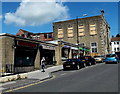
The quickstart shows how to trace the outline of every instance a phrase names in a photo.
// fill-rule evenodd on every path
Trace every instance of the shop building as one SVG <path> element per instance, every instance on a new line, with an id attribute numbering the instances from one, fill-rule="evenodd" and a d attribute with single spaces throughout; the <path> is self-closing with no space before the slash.
<path id="1" fill-rule="evenodd" d="M 1 54 L 0 59 L 0 66 L 1 64 L 0 71 L 1 75 L 4 75 L 6 73 L 18 73 L 27 72 L 35 70 L 39 70 L 41 67 L 41 60 L 44 56 L 46 60 L 46 65 L 58 65 L 63 63 L 61 62 L 64 62 L 63 58 L 67 59 L 72 58 L 77 58 L 79 54 L 79 52 L 78 45 L 62 41 L 40 41 L 28 38 L 24 38 L 19 36 L 8 34 L 4 33 L 6 34 L 0 34 L 0 50 Z"/>
<path id="2" fill-rule="evenodd" d="M 110 27 L 106 20 L 105 21 L 104 12 L 102 9 L 101 14 L 101 15 L 94 16 L 81 18 L 75 18 L 77 19 L 63 21 L 55 22 L 53 24 L 53 39 L 56 40 L 67 41 L 65 42 L 73 43 L 77 44 L 81 46 L 87 46 L 90 50 L 90 54 L 91 56 L 98 55 L 105 55 L 109 53 L 111 53 L 110 38 Z"/>
<path id="3" fill-rule="evenodd" d="M 1 66 L 0 72 L 3 73 L 5 72 L 10 73 L 16 73 L 32 71 L 36 69 L 40 69 L 40 66 L 41 60 L 43 56 L 46 57 L 47 64 L 49 64 L 49 62 L 53 63 L 53 59 L 55 56 L 55 48 L 58 46 L 54 44 L 45 43 L 44 41 L 39 41 L 27 38 L 25 38 L 9 34 L 0 34 L 0 42 L 1 46 L 0 51 L 2 53 L 0 57 L 0 63 L 2 67 Z M 48 48 L 44 47 L 47 46 L 48 46 Z M 48 52 L 49 52 L 49 54 L 45 53 Z M 52 48 L 52 49 L 50 48 L 51 46 Z"/>

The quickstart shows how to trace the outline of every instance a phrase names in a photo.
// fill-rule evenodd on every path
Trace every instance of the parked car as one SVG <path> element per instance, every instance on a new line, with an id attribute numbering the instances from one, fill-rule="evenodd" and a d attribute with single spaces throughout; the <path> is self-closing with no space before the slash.
<path id="1" fill-rule="evenodd" d="M 82 63 L 80 59 L 67 59 L 66 62 L 63 63 L 63 68 L 64 70 L 69 69 L 77 69 L 77 70 L 83 67 L 84 63 L 83 65 L 83 61 Z"/>
<path id="2" fill-rule="evenodd" d="M 98 63 L 100 62 L 104 62 L 105 57 L 103 56 L 94 56 L 95 61 Z"/>
<path id="3" fill-rule="evenodd" d="M 115 63 L 116 64 L 120 62 L 118 56 L 115 54 L 107 54 L 105 60 L 106 65 L 108 63 Z"/>
<path id="4" fill-rule="evenodd" d="M 86 66 L 95 65 L 96 63 L 95 59 L 91 56 L 83 56 L 79 58 L 81 59 L 80 60 L 86 64 Z"/>

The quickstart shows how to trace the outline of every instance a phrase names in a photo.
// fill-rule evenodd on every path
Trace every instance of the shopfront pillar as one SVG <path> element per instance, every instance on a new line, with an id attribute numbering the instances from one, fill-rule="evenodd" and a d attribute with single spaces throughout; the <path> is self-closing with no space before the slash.
<path id="1" fill-rule="evenodd" d="M 62 64 L 61 57 L 62 56 L 61 53 L 61 42 L 58 42 L 58 46 L 56 46 L 55 51 L 55 58 L 57 62 L 56 65 L 58 65 Z"/>
<path id="2" fill-rule="evenodd" d="M 36 69 L 40 69 L 40 50 L 38 48 L 36 58 L 35 59 L 34 68 Z"/>
<path id="3" fill-rule="evenodd" d="M 69 59 L 73 58 L 72 57 L 72 49 L 70 49 L 69 55 Z"/>

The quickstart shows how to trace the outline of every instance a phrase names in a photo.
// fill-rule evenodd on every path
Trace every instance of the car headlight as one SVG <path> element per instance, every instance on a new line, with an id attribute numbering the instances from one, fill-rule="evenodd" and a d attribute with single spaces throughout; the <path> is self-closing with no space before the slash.
<path id="1" fill-rule="evenodd" d="M 72 64 L 75 64 L 75 62 L 72 62 Z"/>

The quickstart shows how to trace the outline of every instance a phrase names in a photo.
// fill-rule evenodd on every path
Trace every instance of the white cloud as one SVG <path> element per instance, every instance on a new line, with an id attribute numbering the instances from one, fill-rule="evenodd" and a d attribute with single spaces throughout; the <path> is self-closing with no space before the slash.
<path id="1" fill-rule="evenodd" d="M 5 21 L 3 21 L 7 24 L 15 24 L 21 26 L 34 26 L 44 24 L 51 22 L 55 20 L 61 19 L 65 19 L 69 17 L 68 14 L 68 10 L 67 6 L 63 6 L 62 3 L 56 3 L 56 1 L 55 0 L 52 2 L 47 2 L 50 0 L 43 0 L 43 2 L 30 2 L 30 0 L 23 0 L 20 4 L 20 5 L 17 9 L 15 13 L 10 13 L 10 12 L 5 14 Z"/>

